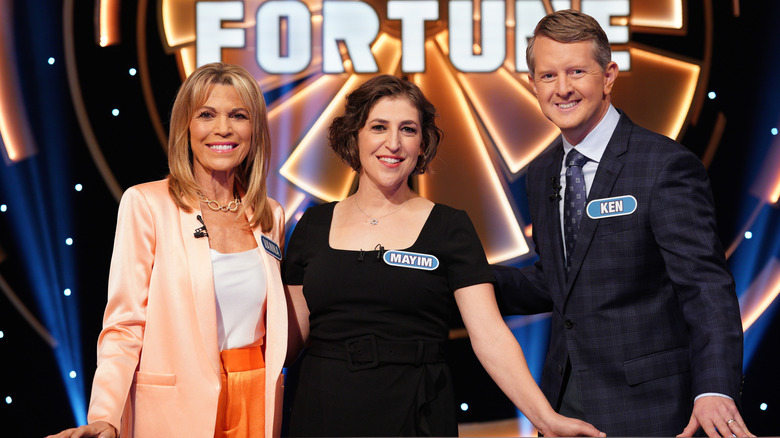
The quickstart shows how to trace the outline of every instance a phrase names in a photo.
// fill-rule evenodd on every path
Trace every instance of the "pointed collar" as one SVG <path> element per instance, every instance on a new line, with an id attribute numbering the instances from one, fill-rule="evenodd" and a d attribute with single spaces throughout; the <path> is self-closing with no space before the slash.
<path id="1" fill-rule="evenodd" d="M 578 151 L 596 163 L 600 162 L 604 152 L 617 126 L 620 119 L 620 113 L 610 104 L 607 112 L 599 123 L 581 142 L 576 145 L 571 144 L 561 135 L 564 153 L 564 157 L 575 145 Z"/>

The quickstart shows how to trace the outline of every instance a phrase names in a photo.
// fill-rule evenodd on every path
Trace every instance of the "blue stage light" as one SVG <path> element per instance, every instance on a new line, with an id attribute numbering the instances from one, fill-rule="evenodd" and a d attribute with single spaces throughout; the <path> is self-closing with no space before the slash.
<path id="1" fill-rule="evenodd" d="M 708 94 L 709 99 L 714 100 L 716 97 L 716 93 L 714 91 L 710 91 Z"/>
<path id="2" fill-rule="evenodd" d="M 469 407 L 467 403 L 461 403 L 460 407 L 463 412 L 468 411 Z"/>
<path id="3" fill-rule="evenodd" d="M 767 403 L 762 403 L 760 404 L 760 408 L 762 411 L 766 411 L 768 407 Z"/>
<path id="4" fill-rule="evenodd" d="M 778 133 L 778 129 L 776 128 L 772 128 L 771 130 L 771 134 L 774 136 L 776 136 Z"/>
<path id="5" fill-rule="evenodd" d="M 137 74 L 137 70 L 135 68 L 131 68 L 129 69 L 129 73 L 131 76 L 135 76 Z"/>
<path id="6" fill-rule="evenodd" d="M 74 253 L 72 248 L 73 238 L 69 236 L 72 231 L 72 180 L 64 163 L 68 161 L 65 155 L 69 149 L 63 143 L 65 138 L 57 128 L 57 117 L 48 117 L 45 110 L 40 116 L 47 119 L 49 128 L 41 132 L 42 144 L 49 146 L 37 155 L 13 166 L 3 167 L 0 171 L 0 197 L 15 208 L 8 210 L 8 225 L 16 239 L 21 241 L 15 255 L 24 268 L 27 281 L 23 282 L 37 302 L 42 325 L 50 336 L 44 338 L 51 346 L 76 424 L 86 424 L 87 398 L 83 380 L 68 378 L 71 369 L 82 375 L 82 357 L 79 308 L 78 301 L 62 295 L 65 288 L 77 284 Z M 56 101 L 60 92 L 50 88 L 49 84 L 57 81 L 40 81 L 41 93 Z M 51 108 L 59 108 L 55 101 Z"/>
<path id="7" fill-rule="evenodd" d="M 12 398 L 9 396 L 8 395 L 5 399 L 5 400 L 7 404 L 11 404 L 12 402 Z"/>
<path id="8" fill-rule="evenodd" d="M 83 188 L 82 184 L 76 184 L 74 187 L 76 191 L 81 192 Z"/>
<path id="9" fill-rule="evenodd" d="M 67 288 L 63 291 L 63 294 L 66 296 L 70 296 L 72 293 L 71 289 Z"/>
<path id="10" fill-rule="evenodd" d="M 69 377 L 73 379 L 76 378 L 77 374 L 75 371 L 70 371 L 69 376 Z"/>
<path id="11" fill-rule="evenodd" d="M 751 231 L 746 231 L 744 235 L 745 239 L 751 239 L 753 236 Z"/>
<path id="12" fill-rule="evenodd" d="M 6 212 L 7 210 L 7 205 L 5 204 L 1 204 L 0 207 L 0 212 Z"/>
<path id="13" fill-rule="evenodd" d="M 0 330 L 0 338 L 1 340 L 4 336 L 4 332 Z"/>
<path id="14" fill-rule="evenodd" d="M 53 65 L 55 62 L 55 58 L 53 57 L 49 57 L 47 61 L 49 65 Z"/>
<path id="15" fill-rule="evenodd" d="M 118 116 L 119 114 L 119 110 L 115 108 L 115 109 L 112 110 L 112 115 L 114 116 Z"/>

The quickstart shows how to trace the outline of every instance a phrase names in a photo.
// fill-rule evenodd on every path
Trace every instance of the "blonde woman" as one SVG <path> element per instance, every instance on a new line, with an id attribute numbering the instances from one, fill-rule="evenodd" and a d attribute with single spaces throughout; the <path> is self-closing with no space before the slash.
<path id="1" fill-rule="evenodd" d="M 149 437 L 155 436 L 218 437 L 278 437 L 281 414 L 281 372 L 287 349 L 287 307 L 280 276 L 284 213 L 278 203 L 266 196 L 266 180 L 270 148 L 265 102 L 255 79 L 242 67 L 216 63 L 202 66 L 187 78 L 179 90 L 172 110 L 169 144 L 169 176 L 164 180 L 133 186 L 125 193 L 120 204 L 103 328 L 98 341 L 98 363 L 93 385 L 87 425 L 61 432 L 57 437 Z"/>

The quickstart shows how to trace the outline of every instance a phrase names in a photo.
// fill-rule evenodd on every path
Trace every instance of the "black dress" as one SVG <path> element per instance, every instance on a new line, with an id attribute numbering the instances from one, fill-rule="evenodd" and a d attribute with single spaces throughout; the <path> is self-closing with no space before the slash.
<path id="1" fill-rule="evenodd" d="M 310 311 L 310 348 L 302 360 L 290 418 L 290 436 L 457 436 L 456 409 L 450 371 L 444 360 L 443 347 L 449 332 L 448 323 L 456 310 L 453 291 L 467 286 L 494 281 L 476 232 L 466 213 L 440 204 L 434 206 L 414 245 L 399 252 L 378 248 L 365 251 L 339 250 L 329 247 L 329 234 L 335 202 L 309 208 L 298 223 L 288 243 L 283 273 L 286 284 L 301 285 Z"/>

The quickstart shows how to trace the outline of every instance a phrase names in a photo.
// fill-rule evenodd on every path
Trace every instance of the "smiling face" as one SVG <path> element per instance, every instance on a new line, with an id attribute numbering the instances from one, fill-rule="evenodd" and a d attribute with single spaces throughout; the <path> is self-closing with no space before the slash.
<path id="1" fill-rule="evenodd" d="M 361 166 L 360 183 L 367 182 L 381 189 L 391 189 L 405 183 L 410 174 L 414 171 L 420 151 L 422 141 L 420 117 L 417 109 L 405 97 L 384 97 L 377 101 L 368 114 L 365 125 L 359 130 L 357 139 Z"/>
<path id="2" fill-rule="evenodd" d="M 231 86 L 218 84 L 211 86 L 205 102 L 194 112 L 189 124 L 190 146 L 194 158 L 193 169 L 196 177 L 208 175 L 214 178 L 218 172 L 230 176 L 247 156 L 250 149 L 252 137 L 252 122 L 250 118 L 250 113 L 244 106 L 235 88 Z"/>
<path id="3" fill-rule="evenodd" d="M 585 41 L 570 43 L 562 43 L 546 37 L 538 37 L 535 42 L 533 49 L 535 64 L 534 75 L 529 77 L 542 111 L 547 118 L 560 128 L 563 135 L 571 144 L 576 145 L 591 132 L 603 117 L 609 107 L 611 90 L 618 73 L 617 63 L 610 62 L 605 69 L 601 68 L 595 58 L 593 41 Z"/>

